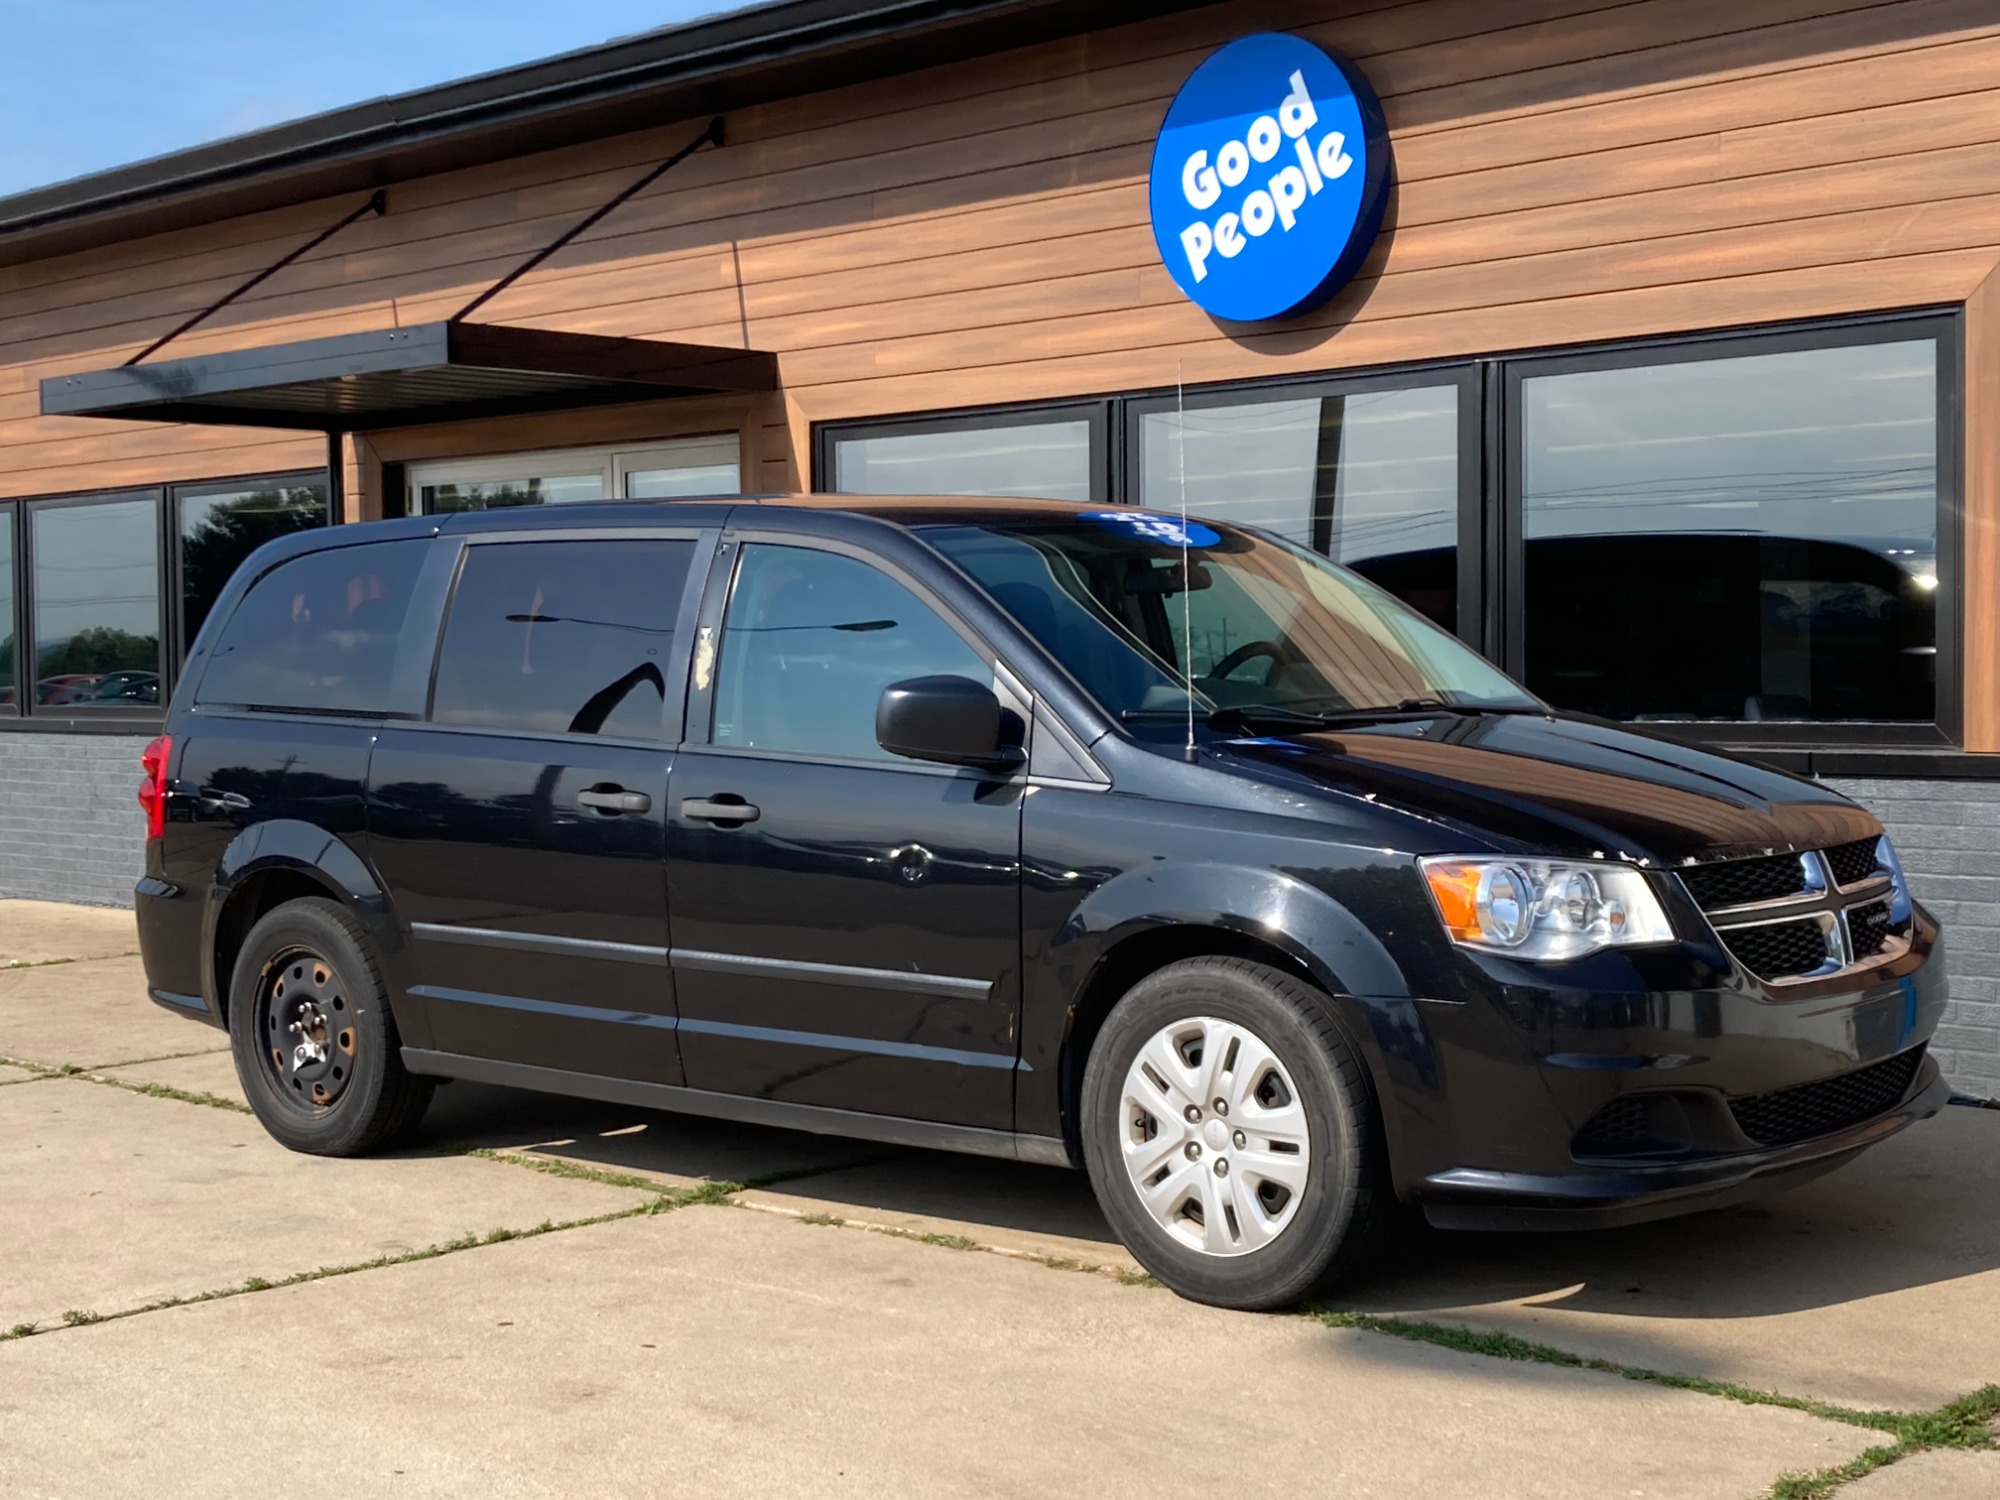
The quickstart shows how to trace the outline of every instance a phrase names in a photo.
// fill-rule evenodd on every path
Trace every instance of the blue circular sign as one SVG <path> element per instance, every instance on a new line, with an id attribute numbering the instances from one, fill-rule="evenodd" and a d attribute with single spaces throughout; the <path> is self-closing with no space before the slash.
<path id="1" fill-rule="evenodd" d="M 1378 101 L 1360 74 L 1309 41 L 1279 33 L 1260 33 L 1231 42 L 1201 62 L 1173 99 L 1157 139 L 1150 177 L 1150 217 L 1160 253 L 1175 281 L 1192 300 L 1219 319 L 1256 323 L 1311 308 L 1329 296 L 1353 274 L 1376 237 L 1387 197 L 1388 140 Z"/>

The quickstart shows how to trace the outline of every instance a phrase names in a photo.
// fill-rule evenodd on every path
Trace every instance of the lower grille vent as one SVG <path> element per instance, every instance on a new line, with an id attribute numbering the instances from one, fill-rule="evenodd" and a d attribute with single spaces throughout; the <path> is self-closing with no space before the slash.
<path id="1" fill-rule="evenodd" d="M 1921 1046 L 1889 1059 L 1833 1078 L 1777 1092 L 1729 1100 L 1737 1124 L 1750 1139 L 1765 1146 L 1785 1145 L 1841 1130 L 1884 1113 L 1900 1102 L 1915 1078 L 1925 1051 Z"/>

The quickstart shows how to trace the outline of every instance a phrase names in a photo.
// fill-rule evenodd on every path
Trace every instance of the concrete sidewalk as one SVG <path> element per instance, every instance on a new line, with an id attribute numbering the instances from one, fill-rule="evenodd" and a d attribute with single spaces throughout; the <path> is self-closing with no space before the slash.
<path id="1" fill-rule="evenodd" d="M 392 1157 L 338 1163 L 283 1152 L 244 1110 L 223 1034 L 150 1006 L 113 921 L 0 901 L 0 955 L 44 954 L 0 979 L 0 1494 L 97 1496 L 146 1486 L 243 1496 L 301 1483 L 359 1495 L 776 1493 L 1157 1495 L 1186 1488 L 1256 1495 L 1760 1496 L 1784 1473 L 1834 1473 L 1897 1436 L 1872 1410 L 1931 1411 L 2000 1377 L 2000 1113 L 1956 1108 L 1818 1184 L 1767 1204 L 1614 1233 L 1520 1237 L 1423 1234 L 1324 1317 L 1235 1315 L 1192 1306 L 1146 1283 L 1106 1231 L 1081 1174 L 853 1143 L 457 1084 L 443 1089 L 417 1145 Z M 2000 1451 L 1915 1451 L 1842 1491 L 1863 1500 L 1940 1500 L 2000 1494 Z M 1627 1376 L 1645 1369 L 1692 1378 L 1685 1389 Z"/>

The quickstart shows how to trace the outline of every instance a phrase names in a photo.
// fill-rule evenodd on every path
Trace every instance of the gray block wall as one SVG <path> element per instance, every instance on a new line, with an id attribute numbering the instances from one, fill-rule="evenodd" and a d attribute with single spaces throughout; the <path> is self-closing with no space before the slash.
<path id="1" fill-rule="evenodd" d="M 131 906 L 133 885 L 143 872 L 144 816 L 135 799 L 142 776 L 139 760 L 148 736 L 0 733 L 0 895 L 103 905 Z"/>
<path id="2" fill-rule="evenodd" d="M 2000 1097 L 2000 782 L 1828 779 L 1827 784 L 1877 813 L 1894 840 L 1916 896 L 1944 924 L 1950 1001 L 1932 1050 L 1947 1078 L 1963 1093 L 1984 1098 Z"/>

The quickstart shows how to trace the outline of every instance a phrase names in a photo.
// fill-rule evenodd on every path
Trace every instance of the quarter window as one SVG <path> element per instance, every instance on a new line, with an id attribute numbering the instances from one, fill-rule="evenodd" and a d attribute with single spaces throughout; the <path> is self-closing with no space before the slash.
<path id="1" fill-rule="evenodd" d="M 325 526 L 329 521 L 326 487 L 320 482 L 288 484 L 274 483 L 212 491 L 179 490 L 180 589 L 183 642 L 192 643 L 224 588 L 242 562 L 263 543 L 294 532 Z"/>
<path id="2" fill-rule="evenodd" d="M 440 723 L 550 734 L 589 734 L 650 741 L 662 740 L 671 650 L 694 546 L 689 540 L 500 543 L 468 547 L 439 654 L 432 719 Z"/>
<path id="3" fill-rule="evenodd" d="M 403 627 L 420 569 L 431 544 L 424 539 L 328 548 L 283 562 L 256 581 L 230 616 L 215 645 L 197 694 L 198 702 L 308 712 L 379 714 L 388 711 L 390 686 Z"/>
<path id="4" fill-rule="evenodd" d="M 875 738 L 875 712 L 883 689 L 900 680 L 927 675 L 958 675 L 990 683 L 993 669 L 962 637 L 915 594 L 871 565 L 838 554 L 788 546 L 751 544 L 744 549 L 727 611 L 715 692 L 713 740 L 716 745 L 789 752 L 818 757 L 903 761 L 882 749 Z"/>

